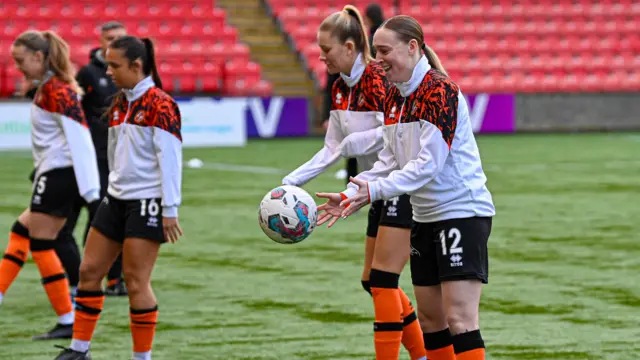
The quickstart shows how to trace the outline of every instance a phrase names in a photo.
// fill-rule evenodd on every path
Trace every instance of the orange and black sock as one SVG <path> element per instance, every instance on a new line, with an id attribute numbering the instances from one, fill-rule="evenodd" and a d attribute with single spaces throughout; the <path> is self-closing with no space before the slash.
<path id="1" fill-rule="evenodd" d="M 485 345 L 481 335 L 480 330 L 473 330 L 465 333 L 457 334 L 452 338 L 456 356 L 456 360 L 485 360 Z"/>
<path id="2" fill-rule="evenodd" d="M 141 360 L 152 359 L 150 357 L 158 316 L 158 307 L 156 306 L 149 309 L 130 309 L 130 325 L 133 342 L 134 360 Z"/>
<path id="3" fill-rule="evenodd" d="M 89 345 L 104 305 L 105 296 L 103 291 L 88 291 L 78 288 L 75 299 L 76 305 L 75 319 L 73 331 L 72 349 L 77 351 L 84 352 L 88 351 Z"/>
<path id="4" fill-rule="evenodd" d="M 27 259 L 29 251 L 29 233 L 28 229 L 18 222 L 16 221 L 11 230 L 9 237 L 9 241 L 3 257 L 0 263 L 0 295 L 5 294 L 19 273 Z"/>
<path id="5" fill-rule="evenodd" d="M 370 275 L 370 282 L 374 305 L 375 314 L 374 333 L 374 340 L 377 360 L 397 360 L 399 356 L 403 329 L 402 303 L 398 289 L 399 274 L 372 269 Z"/>
<path id="6" fill-rule="evenodd" d="M 403 325 L 402 344 L 409 353 L 412 360 L 424 359 L 427 355 L 423 338 L 423 334 L 414 309 L 408 297 L 400 287 L 399 292 L 403 308 Z"/>
<path id="7" fill-rule="evenodd" d="M 68 319 L 68 321 L 59 321 L 70 325 L 73 321 L 73 306 L 70 296 L 69 283 L 62 265 L 54 250 L 54 240 L 47 240 L 30 238 L 30 247 L 32 256 L 39 270 L 44 288 L 52 306 L 59 317 Z"/>
<path id="8" fill-rule="evenodd" d="M 401 343 L 409 353 L 412 360 L 416 360 L 423 359 L 426 355 L 424 344 L 422 331 L 415 312 L 408 297 L 402 289 L 398 288 L 403 308 L 403 330 Z M 365 291 L 371 294 L 371 287 L 370 282 L 366 280 L 361 280 L 362 286 Z"/>
<path id="9" fill-rule="evenodd" d="M 453 340 L 449 328 L 440 331 L 431 333 L 424 333 L 424 341 L 428 360 L 456 360 L 453 343 Z"/>

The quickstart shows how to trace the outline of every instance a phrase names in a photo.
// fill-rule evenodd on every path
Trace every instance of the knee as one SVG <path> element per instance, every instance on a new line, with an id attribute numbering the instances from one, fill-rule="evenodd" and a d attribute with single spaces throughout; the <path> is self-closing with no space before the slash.
<path id="1" fill-rule="evenodd" d="M 140 276 L 138 272 L 134 270 L 123 268 L 123 273 L 127 288 L 130 296 L 134 296 L 143 292 L 150 288 L 150 283 L 148 279 L 144 279 Z"/>
<path id="2" fill-rule="evenodd" d="M 447 320 L 444 313 L 441 311 L 433 311 L 433 309 L 423 309 L 418 305 L 417 314 L 420 325 L 424 333 L 432 333 L 443 329 L 448 327 Z"/>
<path id="3" fill-rule="evenodd" d="M 83 260 L 81 263 L 79 271 L 80 282 L 85 284 L 89 283 L 90 284 L 97 284 L 98 288 L 103 276 L 98 265 L 92 262 Z"/>
<path id="4" fill-rule="evenodd" d="M 447 309 L 447 315 L 446 319 L 452 334 L 457 334 L 467 332 L 473 330 L 478 329 L 478 308 L 472 304 L 468 304 L 463 302 L 459 302 L 454 304 Z"/>

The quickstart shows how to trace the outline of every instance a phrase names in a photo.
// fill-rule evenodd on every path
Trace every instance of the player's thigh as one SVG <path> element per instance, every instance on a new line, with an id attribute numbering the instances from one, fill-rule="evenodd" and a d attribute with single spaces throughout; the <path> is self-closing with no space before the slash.
<path id="1" fill-rule="evenodd" d="M 372 268 L 399 274 L 404 268 L 409 258 L 410 252 L 410 229 L 392 227 L 384 226 L 380 226 L 376 241 L 374 254 L 372 264 Z"/>
<path id="2" fill-rule="evenodd" d="M 414 292 L 416 300 L 418 317 L 423 331 L 431 333 L 446 329 L 448 326 L 445 308 L 442 293 L 442 289 L 440 285 L 424 286 L 414 286 Z"/>
<path id="3" fill-rule="evenodd" d="M 446 281 L 442 282 L 442 296 L 443 306 L 447 315 L 447 320 L 452 330 L 456 331 L 464 328 L 471 329 L 477 328 L 479 323 L 479 308 L 482 284 L 481 280 L 459 280 L 455 281 Z"/>
<path id="4" fill-rule="evenodd" d="M 143 286 L 150 283 L 152 272 L 155 265 L 162 242 L 150 239 L 144 238 L 129 237 L 125 239 L 123 247 L 123 271 L 125 280 L 130 287 L 130 290 L 135 291 L 134 287 Z"/>
<path id="5" fill-rule="evenodd" d="M 60 231 L 64 226 L 66 219 L 42 213 L 32 213 L 30 215 L 30 223 L 29 232 L 30 238 L 33 238 L 53 241 L 57 238 Z"/>
<path id="6" fill-rule="evenodd" d="M 27 208 L 19 215 L 17 221 L 28 229 L 30 224 L 30 217 L 31 213 L 29 208 Z"/>
<path id="7" fill-rule="evenodd" d="M 367 281 L 369 280 L 370 273 L 373 260 L 374 253 L 375 249 L 376 239 L 377 238 L 368 236 L 365 239 L 364 265 L 363 267 L 362 280 Z"/>
<path id="8" fill-rule="evenodd" d="M 363 269 L 362 280 L 369 281 L 369 277 L 375 249 L 376 238 L 378 234 L 379 228 L 380 216 L 383 205 L 383 200 L 379 200 L 372 203 L 369 209 L 368 216 L 365 242 L 364 265 Z"/>
<path id="9" fill-rule="evenodd" d="M 400 273 L 409 259 L 409 255 L 411 250 L 410 241 L 411 229 L 413 225 L 412 214 L 412 208 L 407 194 L 384 201 L 380 210 L 379 227 L 376 242 L 376 250 L 374 256 L 374 263 L 373 267 L 379 269 L 382 267 L 387 268 L 390 272 Z"/>
<path id="10" fill-rule="evenodd" d="M 160 198 L 145 199 L 126 201 L 125 237 L 123 255 L 123 270 L 125 279 L 129 282 L 144 283 L 148 282 L 160 247 L 165 241 L 162 223 L 162 210 Z"/>
<path id="11" fill-rule="evenodd" d="M 96 280 L 101 280 L 107 273 L 109 269 L 122 250 L 122 244 L 110 238 L 92 226 L 89 231 L 85 246 L 80 268 L 81 281 Z"/>

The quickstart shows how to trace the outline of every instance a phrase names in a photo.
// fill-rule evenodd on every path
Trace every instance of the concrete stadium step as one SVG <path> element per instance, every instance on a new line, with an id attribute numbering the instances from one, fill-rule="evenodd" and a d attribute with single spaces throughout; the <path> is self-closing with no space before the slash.
<path id="1" fill-rule="evenodd" d="M 238 29 L 240 40 L 250 47 L 251 60 L 261 65 L 264 78 L 273 84 L 275 94 L 283 96 L 314 96 L 315 86 L 301 62 L 288 46 L 284 36 L 279 30 L 272 19 L 267 13 L 261 0 L 217 0 L 215 4 L 226 11 L 228 22 Z"/>
<path id="2" fill-rule="evenodd" d="M 309 97 L 310 95 L 304 93 L 309 91 L 308 87 L 295 86 L 281 85 L 275 92 L 274 90 L 274 94 L 278 96 L 291 97 Z"/>

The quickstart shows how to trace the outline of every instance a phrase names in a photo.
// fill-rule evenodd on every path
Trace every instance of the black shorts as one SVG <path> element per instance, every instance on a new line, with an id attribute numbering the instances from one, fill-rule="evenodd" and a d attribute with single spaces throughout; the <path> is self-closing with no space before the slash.
<path id="1" fill-rule="evenodd" d="M 124 243 L 125 238 L 140 238 L 147 239 L 163 243 L 165 240 L 163 231 L 161 198 L 157 198 L 137 200 L 119 200 L 108 194 L 103 199 L 92 222 L 91 226 L 107 237 L 119 243 Z"/>
<path id="2" fill-rule="evenodd" d="M 42 213 L 58 217 L 67 218 L 73 211 L 74 205 L 79 196 L 79 192 L 73 167 L 54 169 L 41 174 L 34 180 L 33 189 L 30 207 L 30 211 L 36 213 Z"/>
<path id="3" fill-rule="evenodd" d="M 469 280 L 479 280 L 483 283 L 488 283 L 488 250 L 487 245 L 492 225 L 492 217 L 473 217 L 471 218 L 452 219 L 431 223 L 414 223 L 411 235 L 411 255 L 410 260 L 412 283 L 417 286 L 430 286 L 437 285 L 444 281 Z"/>
<path id="4" fill-rule="evenodd" d="M 377 235 L 379 226 L 384 226 L 411 229 L 413 224 L 412 216 L 412 208 L 409 195 L 403 195 L 387 200 L 379 200 L 372 203 L 368 215 L 368 222 L 366 235 L 369 237 L 376 237 Z"/>

